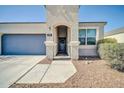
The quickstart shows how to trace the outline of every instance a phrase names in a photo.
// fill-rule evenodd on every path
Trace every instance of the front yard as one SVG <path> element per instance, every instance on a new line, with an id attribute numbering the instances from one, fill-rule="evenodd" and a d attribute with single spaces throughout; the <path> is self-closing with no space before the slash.
<path id="1" fill-rule="evenodd" d="M 106 62 L 102 60 L 89 60 L 90 63 L 88 65 L 87 62 L 84 60 L 81 60 L 77 61 L 73 61 L 73 63 L 75 66 L 77 70 L 77 72 L 69 79 L 64 83 L 50 84 L 14 84 L 10 87 L 16 88 L 14 87 L 19 88 L 38 88 L 42 87 L 49 88 L 53 87 L 58 88 L 64 88 L 62 87 L 66 88 L 70 87 L 71 89 L 72 87 L 79 88 L 100 88 L 104 87 L 102 88 L 120 87 L 124 87 L 124 73 L 120 72 L 110 68 L 109 64 Z"/>

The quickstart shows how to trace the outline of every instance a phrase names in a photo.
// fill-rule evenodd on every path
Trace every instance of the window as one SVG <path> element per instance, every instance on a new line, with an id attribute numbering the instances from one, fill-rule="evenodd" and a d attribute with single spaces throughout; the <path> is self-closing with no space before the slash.
<path id="1" fill-rule="evenodd" d="M 79 40 L 81 45 L 85 45 L 86 37 L 86 29 L 81 29 L 79 32 Z"/>
<path id="2" fill-rule="evenodd" d="M 79 32 L 79 37 L 80 45 L 95 45 L 96 43 L 96 29 L 80 29 Z"/>
<path id="3" fill-rule="evenodd" d="M 87 45 L 95 45 L 96 43 L 96 29 L 87 29 Z"/>

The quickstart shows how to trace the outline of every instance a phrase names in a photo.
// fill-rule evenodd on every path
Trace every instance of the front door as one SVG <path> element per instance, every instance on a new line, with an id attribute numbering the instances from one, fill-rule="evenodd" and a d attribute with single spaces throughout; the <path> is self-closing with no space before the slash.
<path id="1" fill-rule="evenodd" d="M 58 41 L 58 53 L 61 54 L 66 54 L 66 38 L 59 38 Z"/>

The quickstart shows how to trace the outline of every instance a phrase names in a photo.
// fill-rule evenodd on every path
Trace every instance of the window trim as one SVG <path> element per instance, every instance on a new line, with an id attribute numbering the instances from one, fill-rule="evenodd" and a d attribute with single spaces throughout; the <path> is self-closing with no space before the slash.
<path id="1" fill-rule="evenodd" d="M 96 46 L 97 44 L 99 31 L 99 27 L 81 27 L 80 26 L 79 31 L 82 29 L 86 29 L 86 38 L 85 36 L 86 40 L 85 38 L 85 44 L 83 45 L 80 44 L 80 46 Z M 87 29 L 96 29 L 96 36 L 94 37 L 95 36 L 90 37 L 92 36 L 88 37 L 87 36 Z M 88 45 L 87 42 L 87 38 L 91 38 L 89 37 L 93 38 L 97 38 L 96 39 L 95 45 Z M 79 36 L 79 38 L 80 38 L 80 37 Z"/>

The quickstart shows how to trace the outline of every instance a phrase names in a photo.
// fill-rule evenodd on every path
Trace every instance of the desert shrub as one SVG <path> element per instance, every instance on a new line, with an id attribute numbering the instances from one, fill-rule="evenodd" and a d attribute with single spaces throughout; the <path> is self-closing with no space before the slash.
<path id="1" fill-rule="evenodd" d="M 99 45 L 103 44 L 108 44 L 108 43 L 111 44 L 116 44 L 117 42 L 118 41 L 114 38 L 104 38 L 106 39 L 102 39 L 97 42 L 97 51 L 99 49 Z M 101 49 L 102 48 L 108 48 L 110 47 L 106 47 L 103 45 L 103 47 L 101 45 Z M 103 52 L 108 52 L 106 51 L 102 51 L 103 55 L 105 53 Z M 107 49 L 105 49 L 105 50 L 106 50 Z M 99 55 L 99 52 L 98 53 Z"/>
<path id="2" fill-rule="evenodd" d="M 117 48 L 117 44 L 113 44 L 109 43 L 108 44 L 106 43 L 104 44 L 100 44 L 98 47 L 98 53 L 101 59 L 108 59 L 116 56 L 116 51 L 118 47 Z"/>
<path id="3" fill-rule="evenodd" d="M 98 44 L 110 43 L 117 43 L 117 40 L 114 38 L 107 38 L 99 40 L 97 44 L 100 45 Z"/>
<path id="4" fill-rule="evenodd" d="M 98 41 L 97 46 L 98 53 L 101 59 L 108 59 L 108 57 L 109 59 L 108 54 L 112 53 L 113 54 L 112 52 L 116 53 L 113 51 L 116 50 L 117 46 L 116 47 L 117 41 L 115 38 L 104 38 L 106 39 L 102 39 Z M 110 49 L 113 48 L 113 50 Z M 111 46 L 111 44 L 112 44 L 112 45 Z M 100 47 L 99 48 L 99 46 L 100 46 Z"/>
<path id="5" fill-rule="evenodd" d="M 111 67 L 120 71 L 124 71 L 124 44 L 110 43 L 106 43 L 102 44 L 99 44 L 98 48 L 99 56 L 103 59 L 110 63 L 110 65 Z"/>
<path id="6" fill-rule="evenodd" d="M 118 47 L 116 51 L 116 57 L 115 58 L 111 58 L 108 60 L 110 63 L 112 68 L 116 69 L 120 71 L 124 71 L 124 44 L 118 44 L 117 47 Z"/>

